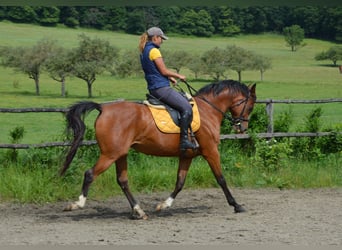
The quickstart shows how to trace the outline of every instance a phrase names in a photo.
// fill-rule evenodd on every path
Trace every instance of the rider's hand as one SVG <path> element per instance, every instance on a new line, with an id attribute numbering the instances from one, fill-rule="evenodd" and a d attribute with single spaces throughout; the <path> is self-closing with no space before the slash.
<path id="1" fill-rule="evenodd" d="M 186 76 L 182 75 L 179 75 L 178 78 L 183 82 L 187 81 L 186 80 Z"/>
<path id="2" fill-rule="evenodd" d="M 169 79 L 173 85 L 174 86 L 178 85 L 177 84 L 177 80 L 175 78 L 171 77 L 169 77 Z"/>

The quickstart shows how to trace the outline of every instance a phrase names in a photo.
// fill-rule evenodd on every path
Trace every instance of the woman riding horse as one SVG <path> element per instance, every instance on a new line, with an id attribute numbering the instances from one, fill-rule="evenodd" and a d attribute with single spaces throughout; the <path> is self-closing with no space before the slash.
<path id="1" fill-rule="evenodd" d="M 79 200 L 67 206 L 65 210 L 72 210 L 84 207 L 91 183 L 114 163 L 116 166 L 117 182 L 129 201 L 134 217 L 146 219 L 147 217 L 130 191 L 128 183 L 128 173 L 127 156 L 130 148 L 148 155 L 165 156 L 175 156 L 179 158 L 179 162 L 176 185 L 174 190 L 168 198 L 157 206 L 158 210 L 170 207 L 177 195 L 183 187 L 189 168 L 193 158 L 200 155 L 207 161 L 218 183 L 221 187 L 229 204 L 234 207 L 234 212 L 242 212 L 246 210 L 235 201 L 228 188 L 222 172 L 218 147 L 220 140 L 220 126 L 223 119 L 229 118 L 237 131 L 243 133 L 248 129 L 249 116 L 253 109 L 256 100 L 255 85 L 249 87 L 236 81 L 228 80 L 210 84 L 200 89 L 193 98 L 197 104 L 200 117 L 200 128 L 194 133 L 199 146 L 198 150 L 187 150 L 186 154 L 181 153 L 179 146 L 180 142 L 179 135 L 174 133 L 167 134 L 160 131 L 155 124 L 149 108 L 140 102 L 119 101 L 110 103 L 100 104 L 93 102 L 83 102 L 72 105 L 66 115 L 68 126 L 73 132 L 74 138 L 60 174 L 65 173 L 80 146 L 85 132 L 84 115 L 95 109 L 100 111 L 95 123 L 96 140 L 100 149 L 100 157 L 94 166 L 85 172 L 82 190 Z M 227 117 L 228 110 L 232 117 Z"/>

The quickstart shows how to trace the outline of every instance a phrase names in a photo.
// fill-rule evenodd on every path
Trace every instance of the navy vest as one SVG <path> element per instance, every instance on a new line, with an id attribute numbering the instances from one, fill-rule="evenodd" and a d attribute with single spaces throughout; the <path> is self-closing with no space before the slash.
<path id="1" fill-rule="evenodd" d="M 169 80 L 168 77 L 162 75 L 159 71 L 154 62 L 150 60 L 149 55 L 151 49 L 155 48 L 159 49 L 159 46 L 158 46 L 151 42 L 147 42 L 144 49 L 143 53 L 140 56 L 141 63 L 143 70 L 145 74 L 145 78 L 147 82 L 148 86 L 147 89 L 151 90 L 163 87 L 170 86 Z"/>

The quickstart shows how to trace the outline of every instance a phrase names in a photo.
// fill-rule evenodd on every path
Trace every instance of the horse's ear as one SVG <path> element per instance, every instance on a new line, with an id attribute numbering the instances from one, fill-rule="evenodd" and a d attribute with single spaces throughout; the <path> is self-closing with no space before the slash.
<path id="1" fill-rule="evenodd" d="M 256 83 L 254 83 L 251 87 L 249 84 L 248 88 L 249 87 L 251 95 L 255 96 Z"/>

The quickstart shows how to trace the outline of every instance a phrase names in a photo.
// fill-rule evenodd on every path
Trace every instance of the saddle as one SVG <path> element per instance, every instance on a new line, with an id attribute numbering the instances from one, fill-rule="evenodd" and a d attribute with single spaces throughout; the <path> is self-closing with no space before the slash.
<path id="1" fill-rule="evenodd" d="M 180 130 L 179 126 L 180 122 L 180 113 L 176 110 L 149 94 L 146 94 L 146 99 L 142 103 L 148 106 L 154 119 L 156 125 L 161 132 L 168 133 L 180 133 Z M 192 132 L 196 132 L 200 126 L 200 119 L 198 110 L 197 105 L 194 99 L 190 95 L 186 95 L 186 97 L 193 108 L 193 119 L 191 124 L 191 128 Z"/>

